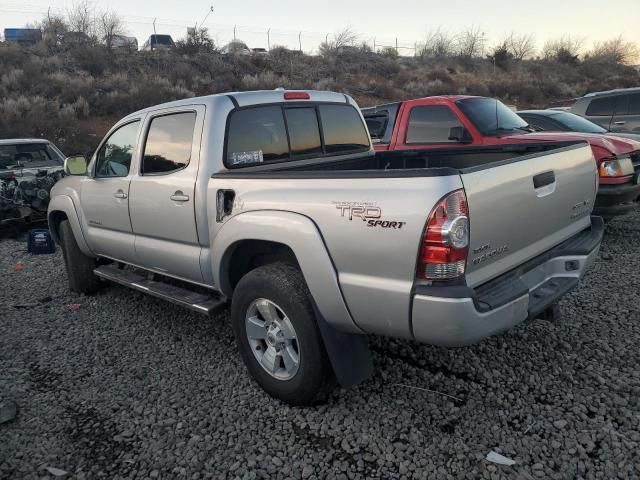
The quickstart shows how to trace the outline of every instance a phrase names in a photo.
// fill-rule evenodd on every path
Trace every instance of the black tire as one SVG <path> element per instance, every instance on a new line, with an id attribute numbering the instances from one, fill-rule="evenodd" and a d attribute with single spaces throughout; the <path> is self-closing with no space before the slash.
<path id="1" fill-rule="evenodd" d="M 245 275 L 237 285 L 232 298 L 231 319 L 235 338 L 243 360 L 251 375 L 266 392 L 288 404 L 296 406 L 310 405 L 325 401 L 330 392 L 336 387 L 334 376 L 314 314 L 310 294 L 300 271 L 293 265 L 279 262 L 259 267 Z M 252 303 L 261 298 L 266 299 L 278 305 L 289 319 L 295 330 L 299 347 L 299 364 L 297 372 L 288 380 L 277 379 L 269 374 L 257 360 L 250 345 L 246 330 L 245 316 Z"/>
<path id="2" fill-rule="evenodd" d="M 66 218 L 59 223 L 58 233 L 60 240 L 60 245 L 63 253 L 69 285 L 71 291 L 79 293 L 89 294 L 94 293 L 99 289 L 100 283 L 99 279 L 93 272 L 96 266 L 96 260 L 85 255 L 80 249 L 77 243 L 69 222 Z"/>

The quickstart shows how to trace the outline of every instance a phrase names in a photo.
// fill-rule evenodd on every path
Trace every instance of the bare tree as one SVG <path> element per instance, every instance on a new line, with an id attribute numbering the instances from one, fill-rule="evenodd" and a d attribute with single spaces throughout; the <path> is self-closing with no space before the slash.
<path id="1" fill-rule="evenodd" d="M 471 27 L 462 32 L 458 35 L 456 49 L 459 56 L 467 58 L 478 57 L 484 55 L 485 45 L 485 33 L 481 31 L 479 27 L 471 26 Z"/>
<path id="2" fill-rule="evenodd" d="M 555 39 L 548 40 L 545 44 L 542 51 L 544 58 L 557 61 L 562 63 L 573 64 L 577 64 L 584 44 L 584 39 L 572 37 L 569 34 Z"/>
<path id="3" fill-rule="evenodd" d="M 126 31 L 122 18 L 114 11 L 110 10 L 106 10 L 100 14 L 97 25 L 98 34 L 104 42 L 107 48 L 109 49 L 113 46 L 113 41 L 116 36 L 125 35 Z"/>
<path id="4" fill-rule="evenodd" d="M 596 43 L 593 49 L 587 54 L 587 58 L 597 59 L 613 63 L 629 65 L 635 63 L 640 56 L 640 51 L 637 44 L 629 41 L 625 41 L 623 37 L 619 36 L 617 38 L 602 42 Z"/>
<path id="5" fill-rule="evenodd" d="M 38 27 L 42 29 L 43 35 L 43 40 L 47 46 L 52 47 L 56 45 L 64 33 L 68 30 L 68 26 L 65 20 L 62 16 L 48 13 L 46 17 L 41 22 Z"/>
<path id="6" fill-rule="evenodd" d="M 507 49 L 514 59 L 521 61 L 532 56 L 535 52 L 536 49 L 535 44 L 535 38 L 533 34 L 521 33 L 512 32 L 506 39 L 504 43 Z"/>
<path id="7" fill-rule="evenodd" d="M 320 45 L 320 52 L 324 55 L 338 51 L 344 50 L 345 48 L 354 47 L 359 43 L 359 35 L 353 31 L 351 27 L 347 26 L 343 30 L 336 32 L 331 40 L 328 39 Z"/>
<path id="8" fill-rule="evenodd" d="M 90 37 L 93 36 L 95 28 L 95 19 L 93 6 L 89 0 L 82 0 L 77 3 L 73 4 L 67 13 L 67 21 L 70 31 L 82 33 Z"/>
<path id="9" fill-rule="evenodd" d="M 425 40 L 418 44 L 416 55 L 422 57 L 428 57 L 441 58 L 451 56 L 454 54 L 455 38 L 447 32 L 443 30 L 440 27 L 435 30 L 431 30 L 426 33 Z"/>

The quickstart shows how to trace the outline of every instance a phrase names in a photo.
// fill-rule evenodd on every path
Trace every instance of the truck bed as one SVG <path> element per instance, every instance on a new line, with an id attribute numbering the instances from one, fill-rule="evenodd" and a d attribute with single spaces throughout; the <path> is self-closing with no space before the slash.
<path id="1" fill-rule="evenodd" d="M 256 173 L 263 179 L 271 171 L 274 177 L 292 176 L 306 178 L 329 175 L 338 177 L 351 176 L 396 176 L 402 171 L 402 176 L 436 176 L 457 174 L 462 170 L 493 167 L 515 160 L 525 160 L 531 157 L 555 152 L 562 149 L 583 143 L 574 141 L 519 145 L 510 145 L 452 148 L 444 150 L 406 150 L 378 152 L 374 155 L 365 155 L 354 158 L 331 161 L 314 159 L 238 170 L 234 170 L 216 175 L 246 177 Z"/>

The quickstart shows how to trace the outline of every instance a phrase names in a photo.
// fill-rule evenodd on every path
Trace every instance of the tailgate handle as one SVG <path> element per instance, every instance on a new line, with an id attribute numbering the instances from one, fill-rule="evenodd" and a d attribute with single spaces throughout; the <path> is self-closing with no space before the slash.
<path id="1" fill-rule="evenodd" d="M 533 181 L 534 189 L 538 189 L 545 186 L 549 185 L 555 182 L 555 176 L 554 171 L 549 171 L 538 174 L 533 177 Z"/>

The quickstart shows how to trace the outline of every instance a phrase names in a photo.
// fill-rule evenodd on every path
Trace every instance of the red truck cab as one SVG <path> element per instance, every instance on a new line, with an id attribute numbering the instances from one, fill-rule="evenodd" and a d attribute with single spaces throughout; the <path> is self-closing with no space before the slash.
<path id="1" fill-rule="evenodd" d="M 590 145 L 599 168 L 600 184 L 594 212 L 608 218 L 634 210 L 640 197 L 640 142 L 624 138 L 591 134 L 567 132 L 537 132 L 514 112 L 498 100 L 485 97 L 459 96 L 429 97 L 381 105 L 362 109 L 376 151 L 437 149 L 455 146 L 479 148 L 485 146 L 539 144 L 545 142 L 587 141 Z"/>

